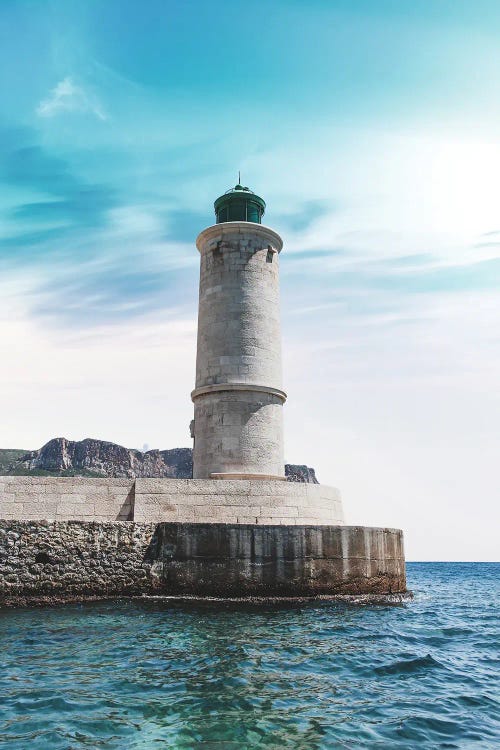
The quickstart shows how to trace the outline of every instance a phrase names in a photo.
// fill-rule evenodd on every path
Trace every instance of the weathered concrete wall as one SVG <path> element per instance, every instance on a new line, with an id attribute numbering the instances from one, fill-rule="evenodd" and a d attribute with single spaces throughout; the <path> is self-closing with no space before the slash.
<path id="1" fill-rule="evenodd" d="M 108 478 L 18 477 L 0 477 L 0 518 L 20 520 L 57 520 L 106 521 L 125 520 L 145 522 L 173 521 L 206 523 L 307 524 L 343 524 L 342 502 L 338 490 L 323 485 L 259 480 L 125 479 Z"/>
<path id="2" fill-rule="evenodd" d="M 101 521 L 132 520 L 134 499 L 134 479 L 106 478 L 6 476 L 0 476 L 0 518 L 23 520 L 62 520 Z"/>
<path id="3" fill-rule="evenodd" d="M 209 477 L 212 473 L 240 473 L 284 476 L 282 405 L 286 396 L 282 390 L 281 344 L 279 290 L 279 252 L 282 247 L 282 239 L 271 228 L 248 222 L 229 222 L 215 225 L 204 230 L 196 240 L 200 254 L 200 278 L 196 378 L 196 387 L 192 394 L 194 405 L 194 427 L 193 478 Z"/>
<path id="4" fill-rule="evenodd" d="M 238 596 L 303 596 L 347 594 L 381 594 L 403 592 L 406 588 L 402 531 L 392 529 L 322 526 L 275 526 L 117 522 L 113 523 L 0 521 L 0 603 L 17 603 L 36 599 L 61 600 L 148 594 Z"/>
<path id="5" fill-rule="evenodd" d="M 406 581 L 402 531 L 393 529 L 361 527 L 315 526 L 255 526 L 160 524 L 153 542 L 155 559 L 161 561 L 162 569 L 157 564 L 156 573 L 170 592 L 226 596 L 308 596 L 321 594 L 392 593 L 406 591 Z"/>

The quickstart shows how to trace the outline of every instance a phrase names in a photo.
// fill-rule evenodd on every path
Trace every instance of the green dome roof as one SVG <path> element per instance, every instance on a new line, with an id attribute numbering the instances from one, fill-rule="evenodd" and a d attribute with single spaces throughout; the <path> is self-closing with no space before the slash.
<path id="1" fill-rule="evenodd" d="M 260 224 L 266 207 L 265 201 L 247 187 L 237 184 L 235 187 L 227 191 L 215 201 L 214 206 L 217 224 L 230 221 L 247 221 Z"/>

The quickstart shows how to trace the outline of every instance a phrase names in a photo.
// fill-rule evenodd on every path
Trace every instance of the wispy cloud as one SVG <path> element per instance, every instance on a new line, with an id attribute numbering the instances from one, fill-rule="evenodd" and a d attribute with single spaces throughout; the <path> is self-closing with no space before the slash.
<path id="1" fill-rule="evenodd" d="M 26 261 L 30 257 L 47 260 L 47 256 L 60 253 L 61 249 L 70 245 L 74 260 L 78 261 L 77 247 L 89 236 L 89 230 L 103 227 L 107 222 L 108 212 L 118 204 L 117 191 L 111 186 L 82 179 L 67 159 L 56 156 L 49 150 L 38 143 L 34 130 L 18 129 L 0 129 L 0 139 L 4 145 L 0 157 L 0 195 L 6 197 L 11 191 L 17 200 L 11 200 L 1 206 L 2 228 L 0 235 L 0 262 L 15 266 Z"/>
<path id="2" fill-rule="evenodd" d="M 283 224 L 288 231 L 295 232 L 303 232 L 309 229 L 321 219 L 334 213 L 334 209 L 332 209 L 331 202 L 326 200 L 309 200 L 304 202 L 291 213 L 278 215 L 275 214 L 274 218 L 279 224 Z"/>
<path id="3" fill-rule="evenodd" d="M 0 140 L 4 145 L 0 158 L 0 212 L 2 228 L 0 235 L 0 270 L 2 294 L 13 284 L 17 289 L 29 266 L 31 272 L 28 284 L 22 287 L 25 312 L 43 323 L 44 327 L 71 328 L 76 332 L 143 316 L 153 310 L 167 310 L 170 317 L 195 310 L 196 281 L 192 278 L 198 262 L 198 254 L 191 241 L 196 232 L 196 214 L 173 212 L 172 221 L 161 202 L 157 205 L 151 197 L 142 195 L 135 204 L 130 202 L 131 191 L 120 192 L 119 187 L 84 179 L 68 158 L 55 155 L 52 149 L 38 143 L 36 131 L 18 128 L 0 130 Z M 11 200 L 2 203 L 2 195 L 11 194 Z M 190 238 L 189 246 L 181 241 L 183 236 Z M 188 226 L 192 222 L 190 237 Z"/>
<path id="4" fill-rule="evenodd" d="M 105 227 L 92 229 L 90 238 L 80 246 L 81 254 L 76 264 L 71 257 L 71 247 L 67 248 L 60 264 L 54 265 L 52 275 L 41 278 L 31 299 L 31 313 L 58 328 L 71 328 L 76 331 L 122 322 L 160 311 L 170 318 L 194 314 L 196 309 L 196 271 L 199 260 L 195 248 L 163 239 L 163 223 L 152 207 L 128 205 L 108 210 Z"/>
<path id="5" fill-rule="evenodd" d="M 68 76 L 59 82 L 50 92 L 48 97 L 40 102 L 36 110 L 36 114 L 40 117 L 47 118 L 53 117 L 64 112 L 71 112 L 90 113 L 94 115 L 99 119 L 103 121 L 108 119 L 100 103 L 95 96 L 95 95 L 85 90 L 82 86 L 75 84 L 72 78 Z"/>

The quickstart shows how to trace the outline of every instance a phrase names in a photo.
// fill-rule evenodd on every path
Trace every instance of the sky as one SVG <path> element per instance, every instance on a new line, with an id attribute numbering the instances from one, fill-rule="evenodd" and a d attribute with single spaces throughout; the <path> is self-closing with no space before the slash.
<path id="1" fill-rule="evenodd" d="M 281 272 L 285 406 L 286 461 L 314 466 L 320 481 L 341 488 L 347 523 L 404 528 L 408 560 L 498 560 L 500 376 L 500 3 L 496 0 L 260 0 L 178 1 L 164 0 L 0 0 L 0 447 L 35 449 L 57 435 L 76 440 L 92 436 L 140 449 L 188 446 L 194 376 L 199 258 L 194 243 L 197 233 L 214 222 L 213 199 L 237 182 L 237 175 L 267 201 L 265 223 L 282 234 Z"/>

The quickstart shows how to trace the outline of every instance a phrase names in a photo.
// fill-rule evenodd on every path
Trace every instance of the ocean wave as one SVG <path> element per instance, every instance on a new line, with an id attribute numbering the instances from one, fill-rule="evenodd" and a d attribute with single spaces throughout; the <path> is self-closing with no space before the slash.
<path id="1" fill-rule="evenodd" d="M 377 674 L 383 675 L 386 674 L 397 674 L 399 673 L 406 674 L 418 671 L 434 668 L 442 668 L 443 666 L 440 662 L 429 654 L 428 655 L 407 660 L 398 660 L 389 664 L 373 668 Z"/>

